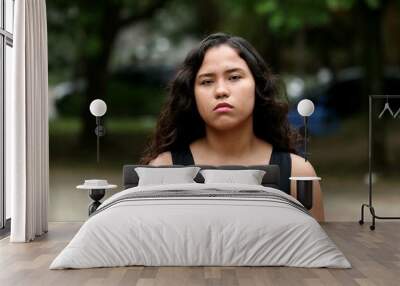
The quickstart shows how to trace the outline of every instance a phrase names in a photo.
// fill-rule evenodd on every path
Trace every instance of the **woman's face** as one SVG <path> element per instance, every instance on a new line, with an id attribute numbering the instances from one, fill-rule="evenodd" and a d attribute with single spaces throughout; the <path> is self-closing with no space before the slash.
<path id="1" fill-rule="evenodd" d="M 241 124 L 252 120 L 255 98 L 255 81 L 247 64 L 238 54 L 236 50 L 227 45 L 220 45 L 209 49 L 205 55 L 201 66 L 195 78 L 194 91 L 197 108 L 201 117 L 209 127 L 220 130 L 226 130 L 237 127 Z M 231 106 L 218 108 L 217 105 L 223 102 Z"/>

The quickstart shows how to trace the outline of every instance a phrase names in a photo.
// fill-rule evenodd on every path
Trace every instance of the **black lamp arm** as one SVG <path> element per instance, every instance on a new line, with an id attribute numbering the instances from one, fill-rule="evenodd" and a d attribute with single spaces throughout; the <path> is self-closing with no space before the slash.
<path id="1" fill-rule="evenodd" d="M 101 118 L 100 116 L 96 116 L 96 125 L 95 132 L 97 139 L 97 162 L 101 161 L 100 160 L 100 137 L 104 136 L 105 134 L 105 130 L 104 126 L 101 125 Z"/>
<path id="2" fill-rule="evenodd" d="M 307 156 L 308 154 L 307 149 L 308 133 L 308 116 L 304 116 L 304 156 L 306 163 L 308 160 Z"/>
<path id="3" fill-rule="evenodd" d="M 102 126 L 102 121 L 101 117 L 97 116 L 96 117 L 96 125 L 95 132 L 96 136 L 102 137 L 103 136 L 106 134 L 106 131 L 103 125 Z"/>

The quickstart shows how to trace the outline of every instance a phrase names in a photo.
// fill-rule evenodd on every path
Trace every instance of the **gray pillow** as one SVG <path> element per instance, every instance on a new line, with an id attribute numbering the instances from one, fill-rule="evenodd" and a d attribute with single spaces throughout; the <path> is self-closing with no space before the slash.
<path id="1" fill-rule="evenodd" d="M 231 170 L 209 169 L 199 171 L 204 178 L 204 183 L 227 183 L 244 184 L 257 185 L 261 185 L 264 176 L 266 172 L 262 170 L 256 170 L 252 169 L 244 170 Z"/>
<path id="2" fill-rule="evenodd" d="M 134 169 L 138 175 L 139 179 L 138 184 L 139 186 L 152 185 L 174 184 L 195 183 L 194 179 L 201 168 L 195 167 L 163 168 L 156 168 L 138 167 Z"/>

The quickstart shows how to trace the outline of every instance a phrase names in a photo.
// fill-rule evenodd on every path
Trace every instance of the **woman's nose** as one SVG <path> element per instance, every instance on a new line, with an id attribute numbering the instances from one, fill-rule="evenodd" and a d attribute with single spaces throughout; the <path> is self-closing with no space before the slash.
<path id="1" fill-rule="evenodd" d="M 215 92 L 215 97 L 217 98 L 229 96 L 229 92 L 225 84 L 221 82 L 217 85 Z"/>

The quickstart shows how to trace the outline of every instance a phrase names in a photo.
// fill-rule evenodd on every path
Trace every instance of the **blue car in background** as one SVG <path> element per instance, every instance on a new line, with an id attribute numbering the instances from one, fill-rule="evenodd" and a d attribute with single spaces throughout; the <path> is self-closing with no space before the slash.
<path id="1" fill-rule="evenodd" d="M 297 112 L 297 106 L 300 101 L 304 99 L 310 99 L 314 104 L 314 111 L 312 115 L 308 117 L 308 131 L 310 135 L 319 136 L 325 136 L 336 132 L 340 126 L 340 118 L 335 110 L 328 105 L 328 97 L 329 91 L 332 85 L 331 83 L 322 83 L 324 84 L 319 84 L 308 89 L 303 90 L 296 99 L 291 102 L 288 117 L 289 123 L 295 128 L 300 130 L 304 125 L 304 118 Z"/>

